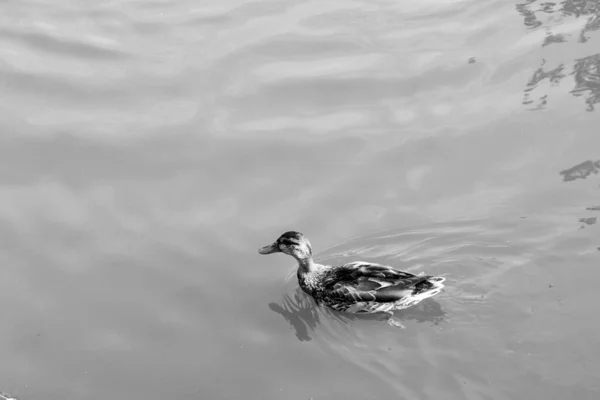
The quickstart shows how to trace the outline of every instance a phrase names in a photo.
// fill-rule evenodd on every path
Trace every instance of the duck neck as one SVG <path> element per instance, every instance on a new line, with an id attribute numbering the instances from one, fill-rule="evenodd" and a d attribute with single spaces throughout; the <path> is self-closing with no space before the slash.
<path id="1" fill-rule="evenodd" d="M 317 267 L 318 263 L 317 265 L 313 260 L 311 256 L 304 258 L 295 258 L 298 262 L 299 267 L 299 271 L 303 273 L 310 273 L 315 271 Z"/>

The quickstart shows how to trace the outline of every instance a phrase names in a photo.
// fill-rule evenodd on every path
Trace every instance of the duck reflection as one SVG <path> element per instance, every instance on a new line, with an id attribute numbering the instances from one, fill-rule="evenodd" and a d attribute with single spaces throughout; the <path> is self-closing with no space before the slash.
<path id="1" fill-rule="evenodd" d="M 296 336 L 300 341 L 311 341 L 311 334 L 320 324 L 321 318 L 327 318 L 343 324 L 347 324 L 355 320 L 364 320 L 385 321 L 389 317 L 376 314 L 361 314 L 361 315 L 337 312 L 332 310 L 325 306 L 321 307 L 317 305 L 313 298 L 304 293 L 300 288 L 296 288 L 293 296 L 286 294 L 283 295 L 283 299 L 277 303 L 273 302 L 268 305 L 271 310 L 279 314 L 294 328 Z M 401 321 L 406 321 L 413 320 L 417 322 L 429 322 L 437 324 L 444 320 L 445 314 L 440 305 L 436 300 L 430 298 L 422 301 L 421 303 L 407 309 L 395 312 L 394 317 Z"/>

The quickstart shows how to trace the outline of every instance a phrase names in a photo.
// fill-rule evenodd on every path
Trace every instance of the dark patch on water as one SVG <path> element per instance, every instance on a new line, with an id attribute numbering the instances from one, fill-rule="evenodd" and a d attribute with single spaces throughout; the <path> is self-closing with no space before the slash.
<path id="1" fill-rule="evenodd" d="M 560 172 L 563 177 L 563 181 L 567 182 L 579 179 L 587 179 L 590 175 L 600 173 L 600 160 L 592 161 L 593 160 L 588 160 Z M 586 225 L 593 225 L 597 223 L 597 217 L 581 217 L 578 221 L 583 224 L 580 228 L 585 228 Z M 600 211 L 600 206 L 593 206 L 585 208 L 588 211 Z"/>
<path id="2" fill-rule="evenodd" d="M 563 175 L 563 181 L 572 181 L 578 179 L 585 179 L 592 174 L 597 174 L 600 170 L 600 160 L 595 161 L 587 160 L 568 169 L 566 169 L 560 172 L 560 175 Z"/>
<path id="3" fill-rule="evenodd" d="M 588 19 L 578 35 L 578 42 L 584 43 L 590 40 L 588 33 L 600 29 L 600 0 L 571 0 L 558 3 L 546 2 L 535 0 L 528 0 L 524 3 L 516 5 L 517 12 L 523 16 L 525 26 L 532 30 L 543 26 L 548 32 L 540 46 L 544 47 L 554 44 L 565 43 L 570 35 L 562 33 L 553 33 L 551 29 L 564 23 L 563 19 L 572 18 L 583 18 Z M 573 60 L 571 69 L 566 73 L 568 63 L 561 63 L 548 69 L 545 66 L 547 60 L 543 59 L 541 64 L 527 83 L 522 104 L 527 105 L 533 105 L 532 110 L 540 110 L 545 108 L 548 103 L 548 93 L 543 93 L 533 99 L 532 93 L 537 90 L 540 83 L 546 81 L 552 86 L 558 86 L 565 77 L 572 76 L 574 81 L 574 86 L 570 93 L 576 97 L 583 97 L 587 106 L 587 111 L 594 111 L 595 106 L 600 100 L 600 52 L 586 57 Z"/>
<path id="4" fill-rule="evenodd" d="M 562 34 L 548 34 L 545 38 L 542 47 L 544 47 L 554 43 L 561 43 L 566 42 L 565 36 Z"/>
<path id="5" fill-rule="evenodd" d="M 562 19 L 570 17 L 577 18 L 587 18 L 587 22 L 581 30 L 578 37 L 580 42 L 586 42 L 589 38 L 586 33 L 600 29 L 600 1 L 596 0 L 569 0 L 558 3 L 542 1 L 543 0 L 526 0 L 526 2 L 516 5 L 517 12 L 523 16 L 525 26 L 532 30 L 544 25 L 544 22 L 540 21 L 540 17 L 546 16 L 555 17 L 550 20 L 562 23 Z"/>

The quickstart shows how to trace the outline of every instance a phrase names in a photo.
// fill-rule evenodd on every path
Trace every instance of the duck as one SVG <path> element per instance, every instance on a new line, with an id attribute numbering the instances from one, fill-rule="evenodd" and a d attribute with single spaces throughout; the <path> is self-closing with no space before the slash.
<path id="1" fill-rule="evenodd" d="M 273 243 L 259 249 L 258 253 L 263 255 L 277 253 L 282 253 L 292 256 L 298 263 L 297 275 L 299 287 L 314 299 L 318 305 L 323 304 L 336 311 L 357 314 L 367 314 L 382 313 L 387 314 L 389 325 L 405 328 L 393 316 L 393 312 L 411 307 L 441 292 L 444 287 L 445 277 L 426 275 L 418 275 L 392 268 L 391 266 L 361 261 L 352 262 L 337 266 L 323 265 L 313 261 L 312 245 L 301 232 L 289 231 L 284 233 Z"/>

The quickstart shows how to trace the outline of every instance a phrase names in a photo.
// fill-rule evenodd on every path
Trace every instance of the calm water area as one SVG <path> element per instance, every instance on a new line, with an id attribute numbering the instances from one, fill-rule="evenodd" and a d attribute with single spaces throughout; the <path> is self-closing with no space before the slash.
<path id="1" fill-rule="evenodd" d="M 431 400 L 600 399 L 600 220 L 600 0 L 414 0 L 218 0 L 4 0 L 0 6 L 0 391 L 23 400 L 280 400 Z M 297 287 L 294 260 L 283 255 L 260 256 L 256 251 L 290 229 L 308 236 L 318 261 L 329 263 L 369 261 L 447 278 L 445 292 L 395 315 L 407 329 L 392 328 L 379 316 L 348 316 L 320 308 Z"/>

